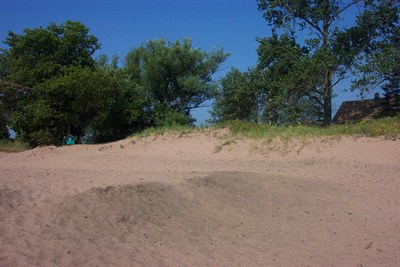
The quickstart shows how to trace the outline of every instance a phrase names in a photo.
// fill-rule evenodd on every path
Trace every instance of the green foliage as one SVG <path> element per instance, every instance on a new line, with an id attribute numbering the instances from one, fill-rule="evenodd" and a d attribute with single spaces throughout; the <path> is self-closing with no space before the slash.
<path id="1" fill-rule="evenodd" d="M 278 36 L 274 35 L 269 38 L 258 39 L 260 44 L 258 49 L 259 61 L 257 67 L 242 73 L 236 69 L 232 69 L 221 81 L 221 89 L 216 98 L 212 114 L 214 122 L 228 121 L 236 119 L 249 122 L 276 124 L 288 124 L 310 122 L 318 122 L 321 118 L 322 101 L 320 95 L 316 94 L 315 89 L 322 82 L 315 74 L 319 69 L 313 58 L 308 54 L 308 50 L 299 46 L 291 36 L 287 35 Z"/>
<path id="2" fill-rule="evenodd" d="M 288 124 L 309 122 L 316 123 L 320 121 L 322 117 L 322 97 L 318 90 L 322 83 L 321 78 L 315 74 L 319 72 L 320 67 L 316 61 L 314 56 L 309 54 L 309 50 L 305 47 L 298 45 L 293 37 L 285 34 L 278 36 L 274 35 L 269 38 L 265 38 L 259 39 L 260 44 L 257 50 L 259 57 L 259 62 L 257 67 L 260 71 L 263 78 L 262 88 L 264 97 L 263 106 L 263 122 L 275 124 Z"/>
<path id="3" fill-rule="evenodd" d="M 76 136 L 80 136 L 84 134 L 84 129 L 109 105 L 112 85 L 112 80 L 108 77 L 104 71 L 85 68 L 72 67 L 65 71 L 65 76 L 56 77 L 47 80 L 36 87 L 24 100 L 20 101 L 19 108 L 12 113 L 11 126 L 16 131 L 19 138 L 33 146 L 51 144 L 60 144 L 62 137 L 69 131 Z"/>
<path id="4" fill-rule="evenodd" d="M 220 49 L 208 53 L 192 47 L 192 43 L 189 39 L 179 40 L 173 43 L 168 42 L 164 39 L 155 41 L 151 41 L 132 51 L 126 56 L 125 65 L 125 71 L 127 75 L 131 80 L 143 88 L 143 96 L 146 101 L 146 106 L 145 111 L 149 125 L 178 124 L 187 124 L 191 122 L 190 111 L 191 110 L 200 106 L 207 100 L 211 99 L 215 95 L 216 89 L 216 84 L 212 79 L 212 75 L 218 71 L 221 64 L 228 56 Z"/>
<path id="5" fill-rule="evenodd" d="M 171 107 L 161 105 L 161 106 L 155 108 L 154 125 L 156 127 L 170 126 L 177 125 L 191 125 L 195 121 L 187 113 L 185 114 L 172 109 Z"/>
<path id="6" fill-rule="evenodd" d="M 13 87 L 11 83 L 5 80 L 7 76 L 8 72 L 8 68 L 9 56 L 7 51 L 3 49 L 0 49 L 0 140 L 9 139 L 9 132 L 7 126 L 9 123 L 9 117 L 10 111 L 13 107 L 13 101 L 11 101 L 10 92 L 15 90 L 11 87 Z"/>
<path id="7" fill-rule="evenodd" d="M 144 107 L 144 100 L 141 95 L 142 88 L 125 77 L 124 73 L 118 69 L 106 70 L 106 74 L 110 80 L 109 80 L 107 96 L 108 100 L 106 106 L 100 110 L 97 116 L 92 121 L 86 129 L 86 132 L 93 134 L 93 137 L 96 142 L 107 142 L 117 140 L 125 137 L 135 131 L 141 130 L 143 129 L 145 120 L 143 111 Z"/>
<path id="8" fill-rule="evenodd" d="M 367 46 L 359 57 L 354 74 L 356 77 L 353 82 L 352 90 L 361 90 L 361 92 L 367 92 L 371 91 L 380 85 L 387 97 L 400 97 L 400 51 L 399 47 L 400 39 L 400 25 L 399 21 L 400 11 L 400 7 L 396 1 L 384 0 L 373 2 L 370 7 L 358 18 L 358 30 L 363 29 L 368 32 L 365 36 L 372 36 L 369 41 Z"/>
<path id="9" fill-rule="evenodd" d="M 258 94 L 260 90 L 257 85 L 258 77 L 256 70 L 251 70 L 242 73 L 237 69 L 232 69 L 225 77 L 221 79 L 221 89 L 216 96 L 211 115 L 212 115 L 212 122 L 221 122 L 234 120 L 236 119 L 251 122 L 257 122 L 259 118 L 259 112 L 257 103 L 259 95 Z"/>
<path id="10" fill-rule="evenodd" d="M 16 84 L 3 79 L 0 79 L 0 129 L 1 134 L 0 135 L 0 139 L 4 138 L 8 138 L 8 131 L 7 126 L 10 126 L 10 122 L 11 114 L 16 110 L 17 110 L 21 103 L 28 95 L 31 89 Z"/>
<path id="11" fill-rule="evenodd" d="M 4 49 L 0 49 L 0 78 L 1 80 L 6 79 L 7 75 L 8 75 L 9 55 L 8 51 Z"/>
<path id="12" fill-rule="evenodd" d="M 9 137 L 9 132 L 6 123 L 6 119 L 4 115 L 5 111 L 0 108 L 0 140 L 8 139 Z"/>
<path id="13" fill-rule="evenodd" d="M 371 48 L 371 42 L 376 36 L 376 32 L 384 33 L 387 28 L 380 22 L 387 21 L 393 21 L 392 9 L 387 8 L 388 13 L 379 11 L 380 18 L 375 20 L 359 19 L 355 26 L 347 28 L 339 28 L 336 23 L 341 20 L 342 13 L 350 7 L 362 1 L 357 0 L 347 3 L 343 1 L 324 0 L 320 1 L 312 0 L 258 0 L 258 5 L 269 25 L 273 26 L 274 31 L 282 28 L 294 34 L 298 29 L 308 31 L 311 38 L 305 41 L 310 51 L 311 62 L 315 72 L 307 72 L 311 75 L 319 75 L 319 82 L 314 84 L 313 97 L 322 98 L 323 116 L 324 125 L 330 125 L 332 109 L 331 103 L 333 87 L 346 77 L 353 68 L 358 55 L 362 52 Z M 377 0 L 375 1 L 364 1 L 364 5 L 367 11 L 362 16 L 370 18 L 368 14 L 368 8 L 377 4 L 390 2 L 387 0 Z M 290 90 L 297 90 L 295 87 Z"/>
<path id="14" fill-rule="evenodd" d="M 5 125 L 11 125 L 21 138 L 31 145 L 57 144 L 65 131 L 66 125 L 72 124 L 74 130 L 81 132 L 80 128 L 87 123 L 89 119 L 94 113 L 93 106 L 99 104 L 91 101 L 97 101 L 103 87 L 95 87 L 99 84 L 94 76 L 90 84 L 85 84 L 92 73 L 88 68 L 94 69 L 95 62 L 92 58 L 93 53 L 100 47 L 95 36 L 89 34 L 89 29 L 79 22 L 67 21 L 60 25 L 52 23 L 46 28 L 25 29 L 21 35 L 9 32 L 8 37 L 4 43 L 9 46 L 9 50 L 2 50 L 0 54 L 0 109 L 4 110 Z"/>
<path id="15" fill-rule="evenodd" d="M 96 65 L 101 68 L 104 68 L 110 70 L 117 70 L 118 68 L 118 63 L 120 59 L 117 54 L 114 54 L 111 59 L 110 61 L 109 57 L 105 54 L 100 54 L 102 55 L 99 55 L 96 61 Z"/>
<path id="16" fill-rule="evenodd" d="M 9 46 L 8 50 L 1 51 L 0 56 L 0 109 L 4 111 L 4 125 L 10 125 L 17 133 L 18 138 L 26 142 L 31 146 L 54 144 L 61 144 L 62 137 L 69 133 L 79 137 L 89 132 L 97 142 L 110 141 L 125 137 L 133 131 L 143 128 L 143 101 L 142 89 L 138 84 L 126 78 L 125 73 L 118 68 L 118 58 L 114 55 L 110 64 L 106 56 L 96 64 L 91 55 L 100 47 L 95 36 L 89 34 L 89 29 L 79 22 L 68 21 L 60 25 L 52 23 L 46 28 L 27 29 L 20 35 L 10 32 L 5 43 Z"/>
<path id="17" fill-rule="evenodd" d="M 9 134 L 7 126 L 7 122 L 6 109 L 4 103 L 3 105 L 3 100 L 2 93 L 0 93 L 0 140 L 7 139 L 9 138 Z"/>
<path id="18" fill-rule="evenodd" d="M 208 53 L 192 47 L 191 41 L 187 39 L 170 43 L 165 40 L 151 41 L 128 54 L 123 69 L 119 68 L 119 58 L 115 54 L 110 61 L 107 55 L 100 55 L 96 62 L 92 56 L 100 46 L 95 36 L 89 34 L 89 29 L 79 22 L 67 21 L 60 25 L 52 23 L 46 28 L 25 29 L 21 35 L 10 32 L 5 42 L 9 49 L 0 51 L 0 108 L 1 114 L 0 133 L 2 138 L 8 138 L 7 125 L 11 126 L 17 133 L 18 138 L 32 146 L 55 144 L 61 144 L 64 135 L 72 134 L 78 138 L 88 134 L 97 142 L 106 142 L 123 138 L 131 133 L 148 127 L 170 125 L 189 125 L 193 123 L 190 113 L 191 109 L 199 107 L 203 102 L 212 98 L 215 93 L 216 85 L 211 76 L 219 70 L 219 65 L 228 57 L 221 49 Z"/>
<path id="19" fill-rule="evenodd" d="M 52 23 L 46 28 L 25 29 L 23 33 L 19 35 L 9 31 L 8 37 L 5 42 L 10 48 L 9 53 L 10 58 L 8 66 L 9 70 L 9 79 L 14 82 L 23 85 L 31 87 L 46 81 L 46 80 L 63 73 L 64 69 L 71 66 L 84 67 L 93 67 L 95 63 L 92 57 L 93 54 L 100 46 L 95 36 L 89 34 L 89 29 L 79 22 L 67 21 L 60 25 Z"/>

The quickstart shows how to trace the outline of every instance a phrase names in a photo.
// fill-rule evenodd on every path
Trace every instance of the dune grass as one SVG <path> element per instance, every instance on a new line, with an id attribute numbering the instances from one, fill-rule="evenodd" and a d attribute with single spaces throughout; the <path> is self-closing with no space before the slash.
<path id="1" fill-rule="evenodd" d="M 158 127 L 154 127 L 148 128 L 140 132 L 135 133 L 130 136 L 131 137 L 146 137 L 154 135 L 154 136 L 158 136 L 166 134 L 169 134 L 177 136 L 183 136 L 192 133 L 196 132 L 200 132 L 207 128 L 203 127 L 198 127 L 182 125 L 170 125 L 168 126 Z"/>
<path id="2" fill-rule="evenodd" d="M 130 136 L 133 138 L 140 138 L 152 136 L 169 135 L 181 137 L 194 133 L 210 133 L 220 141 L 216 145 L 215 152 L 219 152 L 224 147 L 229 147 L 244 139 L 257 140 L 255 146 L 255 150 L 263 149 L 270 150 L 274 148 L 279 151 L 290 151 L 292 145 L 296 144 L 304 145 L 310 142 L 314 138 L 319 138 L 337 140 L 344 136 L 361 137 L 382 137 L 388 139 L 400 139 L 400 115 L 395 117 L 361 121 L 361 122 L 336 125 L 332 125 L 328 127 L 304 125 L 290 125 L 284 126 L 249 123 L 238 121 L 234 121 L 211 126 L 213 127 L 193 127 L 176 125 L 157 128 L 150 128 Z"/>
<path id="3" fill-rule="evenodd" d="M 400 115 L 393 117 L 367 120 L 355 123 L 339 124 L 327 127 L 304 125 L 291 125 L 285 126 L 260 124 L 237 121 L 233 121 L 216 125 L 209 127 L 194 127 L 178 125 L 168 126 L 156 128 L 148 128 L 141 132 L 133 134 L 131 137 L 147 137 L 153 135 L 160 135 L 169 134 L 183 136 L 192 133 L 199 133 L 206 131 L 213 132 L 217 132 L 223 129 L 229 129 L 229 137 L 238 137 L 252 139 L 292 139 L 308 137 L 335 137 L 339 138 L 343 136 L 366 137 L 400 138 Z"/>
<path id="4" fill-rule="evenodd" d="M 388 139 L 395 140 L 400 138 L 400 116 L 396 117 L 362 121 L 357 123 L 352 123 L 337 125 L 332 125 L 328 127 L 303 125 L 290 125 L 286 126 L 266 125 L 260 125 L 253 123 L 248 123 L 236 121 L 216 126 L 215 128 L 228 129 L 228 133 L 222 135 L 218 135 L 220 143 L 216 145 L 215 152 L 219 152 L 225 147 L 229 147 L 241 140 L 245 139 L 256 140 L 251 149 L 254 152 L 266 153 L 268 151 L 275 151 L 284 154 L 291 151 L 299 151 L 305 146 L 317 138 L 328 140 L 339 140 L 342 136 L 361 137 L 382 137 Z"/>
<path id="5" fill-rule="evenodd" d="M 352 136 L 359 137 L 363 136 L 370 137 L 400 138 L 400 116 L 397 117 L 385 118 L 374 120 L 367 120 L 356 123 L 350 123 L 346 124 L 334 125 L 328 127 L 301 125 L 278 126 L 270 125 L 258 125 L 254 123 L 247 123 L 235 121 L 218 127 L 227 127 L 230 131 L 231 134 L 251 139 L 278 138 L 283 139 L 287 139 L 309 137 L 331 137 Z"/>
<path id="6" fill-rule="evenodd" d="M 26 150 L 30 148 L 25 144 L 19 141 L 9 140 L 0 140 L 0 151 L 5 152 L 21 152 Z"/>

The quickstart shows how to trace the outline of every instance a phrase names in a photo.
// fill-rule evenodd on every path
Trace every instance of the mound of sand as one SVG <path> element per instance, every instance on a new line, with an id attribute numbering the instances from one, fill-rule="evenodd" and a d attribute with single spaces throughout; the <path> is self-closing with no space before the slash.
<path id="1" fill-rule="evenodd" d="M 400 142 L 363 138 L 355 140 L 348 138 L 330 142 L 316 140 L 301 149 L 292 149 L 287 153 L 254 151 L 254 143 L 241 143 L 216 151 L 219 140 L 210 135 L 195 134 L 184 137 L 153 137 L 137 140 L 127 140 L 105 145 L 40 148 L 16 154 L 0 153 L 0 266 L 318 266 L 395 266 L 400 264 L 399 200 Z"/>

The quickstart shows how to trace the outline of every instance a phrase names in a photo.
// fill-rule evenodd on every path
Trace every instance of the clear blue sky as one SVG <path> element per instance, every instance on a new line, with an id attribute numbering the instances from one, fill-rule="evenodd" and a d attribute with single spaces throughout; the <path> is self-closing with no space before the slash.
<path id="1" fill-rule="evenodd" d="M 102 46 L 96 54 L 119 55 L 122 59 L 131 50 L 152 39 L 166 38 L 171 41 L 188 37 L 192 39 L 194 46 L 209 51 L 218 46 L 222 46 L 231 55 L 224 64 L 225 70 L 215 76 L 216 79 L 220 78 L 232 67 L 236 67 L 243 71 L 257 63 L 256 49 L 258 44 L 254 38 L 259 37 L 267 37 L 271 35 L 271 30 L 258 10 L 256 0 L 135 0 L 0 0 L 0 41 L 3 42 L 10 30 L 16 33 L 21 33 L 24 28 L 46 27 L 50 22 L 61 23 L 67 20 L 78 20 L 91 29 L 90 33 L 98 38 Z M 342 87 L 334 92 L 340 96 L 333 99 L 334 114 L 343 100 L 359 99 L 356 93 L 343 93 L 340 89 L 346 89 L 349 83 L 343 83 Z M 208 109 L 195 110 L 192 114 L 200 123 L 209 118 Z M 6 48 L 4 44 L 0 44 L 0 47 Z"/>

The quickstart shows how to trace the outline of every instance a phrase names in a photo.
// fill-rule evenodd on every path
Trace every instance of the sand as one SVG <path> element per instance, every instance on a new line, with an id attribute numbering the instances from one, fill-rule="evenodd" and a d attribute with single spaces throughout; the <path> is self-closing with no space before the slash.
<path id="1" fill-rule="evenodd" d="M 400 266 L 400 140 L 343 137 L 339 140 L 326 140 L 320 139 L 287 143 L 270 143 L 240 140 L 227 146 L 220 146 L 224 141 L 210 133 L 196 133 L 183 136 L 165 136 L 130 139 L 104 145 L 78 145 L 67 147 L 42 147 L 20 153 L 0 153 L 0 266 L 359 266 Z"/>

